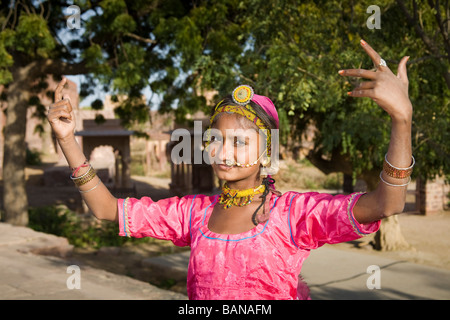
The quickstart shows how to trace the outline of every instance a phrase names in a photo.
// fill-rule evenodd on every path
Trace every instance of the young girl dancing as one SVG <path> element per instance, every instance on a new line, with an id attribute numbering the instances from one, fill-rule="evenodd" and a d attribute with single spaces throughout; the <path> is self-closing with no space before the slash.
<path id="1" fill-rule="evenodd" d="M 262 173 L 261 168 L 269 166 L 271 153 L 271 130 L 279 127 L 277 111 L 270 99 L 253 93 L 252 89 L 245 85 L 237 87 L 230 96 L 218 103 L 212 111 L 207 149 L 215 173 L 219 179 L 225 181 L 221 194 L 210 196 L 199 194 L 153 201 L 151 197 L 116 199 L 101 182 L 74 138 L 75 121 L 70 101 L 62 96 L 64 78 L 55 90 L 55 103 L 49 107 L 48 119 L 69 165 L 73 170 L 72 179 L 88 206 L 97 218 L 118 222 L 121 237 L 151 237 L 170 240 L 177 246 L 190 246 L 191 250 L 187 281 L 189 299 L 300 299 L 309 298 L 301 293 L 298 277 L 303 263 L 310 251 L 327 243 L 335 243 L 353 240 L 378 230 L 381 219 L 403 211 L 408 183 L 414 162 L 411 151 L 411 131 L 412 105 L 408 96 L 408 81 L 406 67 L 408 57 L 404 57 L 399 64 L 396 76 L 377 53 L 362 39 L 361 44 L 376 66 L 376 70 L 350 69 L 338 71 L 340 75 L 369 79 L 347 94 L 353 97 L 370 97 L 392 117 L 391 137 L 378 187 L 372 192 L 333 196 L 328 194 L 288 192 L 282 194 L 275 189 L 271 177 Z M 266 139 L 265 148 L 260 148 L 260 139 Z"/>

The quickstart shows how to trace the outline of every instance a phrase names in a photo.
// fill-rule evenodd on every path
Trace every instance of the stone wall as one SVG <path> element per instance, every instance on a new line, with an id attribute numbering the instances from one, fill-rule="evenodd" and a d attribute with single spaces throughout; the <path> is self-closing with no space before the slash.
<path id="1" fill-rule="evenodd" d="M 416 206 L 421 214 L 430 215 L 438 213 L 448 208 L 448 206 L 450 199 L 448 196 L 450 192 L 450 184 L 446 183 L 444 177 L 437 177 L 436 179 L 429 181 L 424 182 L 419 180 L 417 183 L 417 192 L 418 194 Z"/>

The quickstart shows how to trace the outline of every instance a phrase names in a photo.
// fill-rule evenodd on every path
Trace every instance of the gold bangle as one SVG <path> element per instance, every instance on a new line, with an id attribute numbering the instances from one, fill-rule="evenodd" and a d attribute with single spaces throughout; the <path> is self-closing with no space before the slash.
<path id="1" fill-rule="evenodd" d="M 389 163 L 387 159 L 387 155 L 386 153 L 383 165 L 383 169 L 386 174 L 391 177 L 398 179 L 402 179 L 410 177 L 412 173 L 414 165 L 415 165 L 415 160 L 413 156 L 412 157 L 412 164 L 407 168 L 400 168 L 396 167 Z"/>
<path id="2" fill-rule="evenodd" d="M 96 175 L 96 173 L 92 166 L 89 166 L 89 170 L 81 176 L 75 178 L 71 176 L 72 181 L 74 182 L 77 187 L 79 187 L 87 183 L 93 179 Z"/>

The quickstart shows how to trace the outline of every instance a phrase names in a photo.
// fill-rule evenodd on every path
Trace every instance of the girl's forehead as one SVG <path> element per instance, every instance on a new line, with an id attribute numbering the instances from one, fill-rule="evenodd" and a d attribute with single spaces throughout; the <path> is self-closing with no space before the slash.
<path id="1" fill-rule="evenodd" d="M 234 113 L 222 112 L 217 115 L 213 124 L 212 123 L 212 128 L 223 130 L 230 129 L 253 129 L 258 131 L 258 127 L 244 116 Z"/>

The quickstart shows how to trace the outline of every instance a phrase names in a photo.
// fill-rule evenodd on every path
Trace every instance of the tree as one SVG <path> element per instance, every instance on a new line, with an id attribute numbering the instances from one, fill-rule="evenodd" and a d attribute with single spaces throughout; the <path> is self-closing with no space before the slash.
<path id="1" fill-rule="evenodd" d="M 449 14 L 448 1 L 445 5 L 435 1 L 415 1 L 409 6 L 400 1 L 378 1 L 381 18 L 381 29 L 369 29 L 366 22 L 370 15 L 367 11 L 371 1 L 265 1 L 249 0 L 239 2 L 227 1 L 219 8 L 224 14 L 232 12 L 227 23 L 222 23 L 219 28 L 205 17 L 215 1 L 205 3 L 182 20 L 193 21 L 195 25 L 188 28 L 197 36 L 206 40 L 204 49 L 185 63 L 190 65 L 191 73 L 201 77 L 201 85 L 208 89 L 218 90 L 221 95 L 229 93 L 239 81 L 252 85 L 256 92 L 269 95 L 273 99 L 281 117 L 282 141 L 291 145 L 300 140 L 308 126 L 312 125 L 316 128 L 314 146 L 308 157 L 314 165 L 326 173 L 339 171 L 365 180 L 370 190 L 375 188 L 389 140 L 389 117 L 372 100 L 348 98 L 345 93 L 353 88 L 357 82 L 339 78 L 337 70 L 355 67 L 371 68 L 371 62 L 359 48 L 358 42 L 362 37 L 378 50 L 394 71 L 403 55 L 411 55 L 408 70 L 410 82 L 410 94 L 415 110 L 413 122 L 413 149 L 416 160 L 415 175 L 428 178 L 449 173 L 449 89 L 447 81 L 449 67 L 448 40 Z M 383 248 L 398 248 L 404 243 L 395 218 L 385 221 L 392 224 L 396 234 Z M 231 31 L 238 33 L 229 43 Z M 207 21 L 211 23 L 209 28 L 203 28 Z M 203 12 L 200 18 L 193 12 Z M 183 46 L 178 46 L 183 55 Z"/>
<path id="2" fill-rule="evenodd" d="M 314 147 L 308 159 L 325 173 L 337 171 L 356 177 L 363 177 L 371 189 L 377 181 L 389 137 L 389 118 L 381 109 L 368 99 L 350 99 L 345 93 L 356 85 L 336 74 L 338 70 L 351 67 L 371 68 L 371 62 L 358 47 L 359 39 L 363 38 L 379 51 L 393 70 L 403 55 L 411 55 L 408 68 L 410 94 L 415 110 L 413 122 L 413 148 L 417 163 L 414 175 L 428 178 L 449 173 L 449 88 L 446 81 L 449 68 L 448 56 L 448 4 L 437 1 L 418 1 L 408 2 L 389 0 L 378 1 L 381 17 L 381 29 L 368 29 L 366 22 L 372 13 L 366 13 L 371 1 L 307 1 L 283 0 L 140 1 L 106 0 L 74 3 L 81 7 L 81 31 L 74 30 L 76 38 L 68 43 L 60 39 L 59 34 L 67 28 L 62 11 L 70 4 L 63 1 L 55 2 L 12 1 L 1 6 L 0 63 L 0 79 L 8 89 L 8 139 L 17 155 L 5 157 L 5 186 L 15 194 L 15 198 L 4 202 L 8 217 L 20 216 L 26 206 L 22 204 L 13 211 L 8 211 L 24 199 L 21 134 L 23 130 L 15 119 L 24 119 L 24 110 L 32 91 L 26 86 L 29 79 L 38 79 L 44 74 L 86 73 L 87 81 L 81 87 L 82 95 L 89 94 L 97 83 L 116 94 L 126 94 L 129 98 L 115 111 L 125 123 L 148 119 L 148 106 L 139 99 L 145 86 L 162 96 L 161 112 L 174 112 L 179 121 L 188 112 L 209 109 L 199 91 L 215 89 L 221 96 L 227 94 L 240 82 L 252 85 L 256 92 L 268 95 L 274 100 L 280 115 L 282 142 L 290 146 L 299 141 L 307 128 L 312 125 L 316 128 Z"/>
<path id="3" fill-rule="evenodd" d="M 28 223 L 27 209 L 28 205 L 25 187 L 25 176 L 24 172 L 26 151 L 25 139 L 26 117 L 28 107 L 33 100 L 34 93 L 45 87 L 42 80 L 49 74 L 71 74 L 86 70 L 83 63 L 69 63 L 65 59 L 67 55 L 62 44 L 57 41 L 56 31 L 66 25 L 60 8 L 50 9 L 49 3 L 34 6 L 31 2 L 21 1 L 12 1 L 8 3 L 2 3 L 0 9 L 0 19 L 2 27 L 0 35 L 0 83 L 4 85 L 3 96 L 7 99 L 6 122 L 4 131 L 5 141 L 4 147 L 3 180 L 4 191 L 3 196 L 5 215 L 5 221 L 15 224 L 24 225 Z M 49 29 L 48 21 L 52 22 L 53 26 Z"/>
<path id="4" fill-rule="evenodd" d="M 98 84 L 103 85 L 110 93 L 123 94 L 128 97 L 116 111 L 125 124 L 149 119 L 148 105 L 141 101 L 141 91 L 149 85 L 154 92 L 160 92 L 176 81 L 179 74 L 172 47 L 165 45 L 175 37 L 182 37 L 186 35 L 174 35 L 174 29 L 167 28 L 167 21 L 185 16 L 196 4 L 177 0 L 159 1 L 131 1 L 115 0 L 93 1 L 39 1 L 13 0 L 0 3 L 0 84 L 5 85 L 1 95 L 7 101 L 3 171 L 3 202 L 6 222 L 18 225 L 26 225 L 28 221 L 28 204 L 25 186 L 25 128 L 27 107 L 33 104 L 37 105 L 41 117 L 45 118 L 45 106 L 40 105 L 35 96 L 36 92 L 47 90 L 50 95 L 53 88 L 48 88 L 44 80 L 49 74 L 59 79 L 63 75 L 86 74 L 86 81 L 81 87 L 82 96 L 92 92 Z M 81 29 L 69 29 L 67 18 L 80 19 Z M 176 96 L 180 99 L 186 96 L 186 102 L 197 98 L 180 92 L 184 88 L 180 88 Z M 74 4 L 75 13 L 68 11 L 69 6 Z M 171 101 L 168 97 L 164 102 L 170 107 Z"/>

